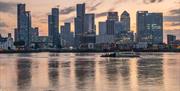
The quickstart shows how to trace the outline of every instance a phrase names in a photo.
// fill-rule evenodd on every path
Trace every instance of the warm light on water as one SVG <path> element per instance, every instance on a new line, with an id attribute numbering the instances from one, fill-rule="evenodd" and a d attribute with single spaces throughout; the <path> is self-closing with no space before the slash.
<path id="1" fill-rule="evenodd" d="M 100 55 L 102 54 L 92 53 L 80 53 L 82 54 L 74 53 L 35 53 L 31 54 L 0 54 L 0 91 L 180 91 L 180 53 L 142 53 L 141 58 L 101 58 Z"/>

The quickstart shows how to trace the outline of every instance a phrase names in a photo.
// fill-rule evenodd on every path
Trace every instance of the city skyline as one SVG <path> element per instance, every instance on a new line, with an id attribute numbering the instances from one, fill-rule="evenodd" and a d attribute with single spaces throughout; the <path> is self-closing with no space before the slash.
<path id="1" fill-rule="evenodd" d="M 180 91 L 180 35 L 180 0 L 0 0 L 0 91 L 33 91 L 37 90 L 46 91 L 123 91 L 146 91 L 150 90 L 155 91 Z"/>
<path id="2" fill-rule="evenodd" d="M 0 20 L 1 25 L 0 32 L 2 35 L 9 33 L 7 32 L 13 33 L 13 30 L 16 26 L 16 15 L 11 12 L 17 13 L 13 10 L 16 9 L 16 4 L 19 3 L 25 3 L 27 6 L 27 11 L 31 11 L 32 19 L 32 24 L 35 28 L 36 26 L 40 28 L 40 35 L 46 35 L 48 34 L 48 30 L 47 25 L 48 27 L 47 19 L 48 19 L 47 15 L 51 12 L 51 8 L 52 8 L 56 7 L 56 3 L 60 5 L 59 10 L 60 8 L 60 17 L 59 26 L 63 24 L 65 22 L 72 22 L 72 26 L 71 31 L 74 31 L 74 23 L 73 19 L 75 16 L 75 10 L 76 10 L 75 6 L 77 3 L 81 3 L 85 2 L 86 4 L 87 13 L 95 13 L 96 15 L 96 25 L 97 30 L 95 31 L 99 31 L 97 27 L 98 26 L 98 22 L 106 20 L 107 14 L 105 14 L 109 11 L 114 11 L 119 13 L 119 15 L 125 10 L 130 13 L 131 21 L 131 30 L 136 31 L 136 26 L 135 28 L 136 22 L 136 12 L 140 10 L 147 10 L 150 12 L 162 12 L 164 16 L 164 30 L 175 30 L 177 35 L 178 35 L 180 29 L 179 24 L 179 18 L 178 20 L 179 15 L 177 11 L 178 11 L 178 8 L 174 7 L 180 3 L 175 0 L 169 1 L 165 0 L 161 2 L 157 2 L 151 3 L 148 4 L 143 2 L 143 0 L 137 1 L 133 4 L 132 0 L 124 1 L 126 0 L 120 0 L 120 1 L 116 3 L 118 4 L 114 6 L 113 7 L 111 3 L 113 3 L 118 0 L 110 1 L 109 2 L 110 4 L 106 3 L 109 1 L 105 0 L 94 0 L 96 1 L 89 0 L 91 1 L 83 0 L 76 0 L 69 2 L 66 1 L 68 0 L 63 0 L 61 1 L 57 0 L 52 1 L 50 0 L 44 0 L 46 1 L 42 3 L 38 1 L 37 0 L 37 4 L 33 3 L 34 0 L 29 1 L 21 0 L 14 1 L 8 2 L 8 0 L 6 2 L 1 0 L 0 0 L 0 4 L 2 3 L 7 4 L 7 6 L 0 9 L 0 13 L 1 15 Z M 155 6 L 159 6 L 157 5 L 167 5 L 166 7 L 158 8 Z M 128 8 L 127 6 L 128 4 L 133 5 L 132 7 Z M 11 17 L 7 19 L 7 15 Z M 12 11 L 7 9 L 12 8 Z M 66 4 L 61 4 L 62 2 L 62 1 Z M 141 7 L 137 6 L 141 4 Z M 107 5 L 107 8 L 103 7 Z M 74 2 L 74 4 L 70 3 Z M 13 6 L 15 3 L 15 7 Z M 93 4 L 92 5 L 92 6 L 89 5 Z M 46 6 L 47 8 L 44 7 Z M 2 10 L 7 10 L 5 11 Z"/>
<path id="3" fill-rule="evenodd" d="M 80 49 L 100 49 L 105 50 L 103 49 L 112 50 L 119 49 L 128 50 L 136 48 L 140 49 L 141 48 L 149 48 L 157 46 L 156 48 L 162 48 L 161 45 L 165 48 L 165 44 L 163 41 L 163 12 L 159 12 L 137 11 L 136 16 L 136 24 L 137 30 L 136 32 L 132 31 L 130 27 L 131 23 L 131 18 L 129 12 L 125 11 L 120 15 L 114 11 L 109 11 L 107 14 L 107 19 L 103 22 L 99 22 L 98 26 L 100 34 L 97 34 L 95 22 L 95 14 L 86 12 L 86 3 L 76 4 L 76 16 L 74 19 L 74 35 L 71 31 L 71 22 L 65 22 L 64 25 L 59 26 L 59 17 L 60 11 L 58 7 L 52 9 L 50 14 L 48 14 L 48 36 L 43 36 L 39 35 L 39 27 L 32 27 L 31 12 L 26 10 L 26 4 L 19 3 L 17 6 L 17 26 L 14 30 L 15 45 L 20 48 L 25 48 L 25 50 L 31 49 L 44 48 L 67 49 L 71 48 Z M 179 43 L 179 40 L 176 39 L 171 42 L 175 45 Z"/>

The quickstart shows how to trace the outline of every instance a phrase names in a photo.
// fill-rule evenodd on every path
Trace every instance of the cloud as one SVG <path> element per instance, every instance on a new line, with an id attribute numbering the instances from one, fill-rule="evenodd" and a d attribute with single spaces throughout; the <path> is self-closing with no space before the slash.
<path id="1" fill-rule="evenodd" d="M 9 27 L 8 26 L 5 22 L 0 21 L 0 32 L 3 31 L 4 33 L 4 29 Z"/>
<path id="2" fill-rule="evenodd" d="M 47 24 L 48 22 L 48 20 L 46 19 L 39 19 L 40 24 L 41 23 L 43 23 Z"/>
<path id="3" fill-rule="evenodd" d="M 47 13 L 45 14 L 41 12 L 37 12 L 34 14 L 32 14 L 32 16 L 34 19 L 36 21 L 40 23 L 48 23 L 48 14 Z"/>
<path id="4" fill-rule="evenodd" d="M 74 21 L 74 17 L 70 17 L 68 18 L 60 21 L 63 22 L 68 22 L 72 23 Z"/>
<path id="5" fill-rule="evenodd" d="M 60 10 L 60 14 L 63 15 L 67 15 L 73 12 L 75 12 L 76 8 L 75 6 L 70 6 L 68 7 L 67 7 L 63 9 Z M 102 4 L 104 2 L 99 2 L 95 4 L 95 5 L 87 7 L 85 8 L 89 11 L 93 11 L 96 10 L 98 6 Z"/>
<path id="6" fill-rule="evenodd" d="M 164 21 L 167 22 L 172 22 L 171 26 L 180 26 L 180 8 L 176 9 L 174 9 L 169 11 L 170 13 L 170 15 L 168 16 L 164 16 Z"/>
<path id="7" fill-rule="evenodd" d="M 69 14 L 75 11 L 75 6 L 72 6 L 65 8 L 60 11 L 60 14 L 65 15 Z"/>
<path id="8" fill-rule="evenodd" d="M 96 16 L 96 18 L 103 17 L 107 15 L 109 13 L 107 12 L 100 12 L 102 13 L 97 13 Z"/>
<path id="9" fill-rule="evenodd" d="M 177 15 L 173 16 L 175 15 L 171 15 L 169 16 L 164 16 L 164 21 L 173 22 L 180 22 L 180 15 Z"/>
<path id="10" fill-rule="evenodd" d="M 171 25 L 172 26 L 180 26 L 180 8 L 176 8 L 178 9 L 174 9 L 169 11 L 170 15 L 168 16 L 164 16 L 164 21 L 167 22 L 172 22 Z M 180 3 L 179 2 L 179 4 L 180 4 Z"/>
<path id="11" fill-rule="evenodd" d="M 163 1 L 164 0 L 143 0 L 143 2 L 147 4 L 152 3 L 159 3 Z"/>
<path id="12" fill-rule="evenodd" d="M 180 8 L 172 10 L 170 10 L 170 13 L 174 15 L 180 15 Z"/>
<path id="13" fill-rule="evenodd" d="M 0 28 L 8 27 L 9 26 L 5 23 L 0 21 Z"/>
<path id="14" fill-rule="evenodd" d="M 128 0 L 116 0 L 115 3 L 116 4 L 118 4 L 126 1 Z"/>
<path id="15" fill-rule="evenodd" d="M 4 2 L 0 1 L 0 12 L 9 13 L 15 13 L 16 11 L 16 3 L 8 2 Z"/>
<path id="16" fill-rule="evenodd" d="M 159 3 L 163 1 L 164 0 L 142 0 L 142 2 L 146 4 L 155 3 Z M 127 1 L 129 0 L 116 0 L 115 3 L 116 4 L 122 3 Z M 134 0 L 134 1 L 135 1 L 136 0 Z M 137 1 L 138 1 L 139 0 L 137 0 Z"/>
<path id="17" fill-rule="evenodd" d="M 101 2 L 103 1 L 99 2 L 92 6 L 91 7 L 87 7 L 88 11 L 93 11 L 97 10 L 97 7 L 101 5 L 103 2 Z"/>
<path id="18" fill-rule="evenodd" d="M 173 26 L 180 26 L 180 22 L 174 22 L 170 25 Z"/>

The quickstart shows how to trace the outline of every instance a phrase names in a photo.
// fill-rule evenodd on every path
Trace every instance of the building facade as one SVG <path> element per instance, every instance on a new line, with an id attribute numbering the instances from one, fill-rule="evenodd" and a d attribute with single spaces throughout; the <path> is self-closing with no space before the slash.
<path id="1" fill-rule="evenodd" d="M 29 11 L 26 11 L 25 6 L 26 8 L 25 4 L 17 4 L 17 28 L 13 31 L 16 31 L 13 33 L 15 33 L 14 35 L 15 41 L 24 41 L 25 43 L 25 47 L 28 48 L 29 48 L 31 40 L 31 38 L 30 34 L 32 26 L 31 25 L 31 16 Z"/>
<path id="2" fill-rule="evenodd" d="M 137 42 L 147 42 L 147 44 L 158 44 L 163 43 L 163 14 L 161 13 L 150 13 L 147 11 L 138 11 L 137 14 L 137 24 L 136 22 L 137 26 Z"/>
<path id="3" fill-rule="evenodd" d="M 91 45 L 90 47 L 92 48 L 92 45 L 95 43 L 96 39 L 95 40 L 96 36 L 96 31 L 94 30 L 96 30 L 95 26 L 96 28 L 95 23 L 95 15 L 93 14 L 86 14 L 85 9 L 85 3 L 81 4 L 77 4 L 76 9 L 76 16 L 74 22 L 75 20 L 75 47 L 78 48 L 88 48 L 89 43 Z"/>
<path id="4" fill-rule="evenodd" d="M 31 39 L 31 43 L 32 41 L 33 36 L 34 37 L 38 37 L 39 35 L 39 28 L 37 27 L 33 28 L 32 27 L 30 33 Z"/>
<path id="5" fill-rule="evenodd" d="M 47 49 L 52 48 L 53 44 L 53 38 L 48 36 L 37 36 L 32 38 L 32 42 L 31 47 L 34 49 Z"/>
<path id="6" fill-rule="evenodd" d="M 59 26 L 59 9 L 57 8 L 52 8 L 52 10 L 51 15 L 48 15 L 48 36 L 53 38 L 53 47 L 56 48 L 60 48 L 61 44 L 60 45 L 60 41 Z"/>
<path id="7" fill-rule="evenodd" d="M 85 14 L 84 23 L 84 37 L 83 44 L 83 48 L 93 49 L 96 41 L 96 33 L 95 18 L 95 14 Z"/>
<path id="8" fill-rule="evenodd" d="M 84 22 L 84 26 L 85 30 L 84 32 L 85 34 L 90 33 L 95 33 L 96 32 L 95 29 L 96 31 L 95 20 L 95 14 L 85 14 Z"/>
<path id="9" fill-rule="evenodd" d="M 107 34 L 106 31 L 106 22 L 99 22 L 99 35 L 103 35 Z"/>
<path id="10" fill-rule="evenodd" d="M 10 33 L 9 32 L 8 37 L 2 37 L 0 34 L 0 50 L 14 50 L 15 48 L 13 39 Z"/>
<path id="11" fill-rule="evenodd" d="M 61 27 L 61 44 L 63 48 L 68 48 L 74 46 L 74 35 L 72 31 L 71 33 L 71 24 L 70 23 L 66 23 L 62 26 Z"/>
<path id="12" fill-rule="evenodd" d="M 120 21 L 116 22 L 115 25 L 115 43 L 119 49 L 125 49 L 129 50 L 129 49 L 133 48 L 134 40 L 134 34 L 131 30 L 130 32 L 130 16 L 128 12 L 126 11 L 125 11 L 121 14 Z"/>
<path id="13" fill-rule="evenodd" d="M 119 19 L 118 12 L 108 12 L 108 14 L 106 22 L 106 31 L 108 35 L 114 35 L 115 33 L 115 23 L 119 21 Z"/>
<path id="14" fill-rule="evenodd" d="M 84 28 L 85 30 L 84 25 L 85 10 L 85 3 L 81 4 L 77 4 L 76 9 L 76 16 L 74 21 L 75 21 L 74 25 L 75 23 L 75 46 L 76 48 L 80 48 L 83 42 L 84 38 L 83 39 L 84 35 Z"/>
<path id="15" fill-rule="evenodd" d="M 130 16 L 128 12 L 126 11 L 124 11 L 121 15 L 121 16 L 120 20 L 123 27 L 123 31 L 130 31 Z"/>
<path id="16" fill-rule="evenodd" d="M 176 42 L 176 36 L 174 35 L 167 35 L 167 44 L 172 44 L 175 40 Z"/>
<path id="17" fill-rule="evenodd" d="M 128 31 L 124 31 L 124 27 L 122 23 L 123 22 L 118 22 L 120 21 L 116 22 L 115 23 L 115 27 L 114 25 L 115 29 L 115 34 L 120 34 L 122 32 L 126 32 Z"/>

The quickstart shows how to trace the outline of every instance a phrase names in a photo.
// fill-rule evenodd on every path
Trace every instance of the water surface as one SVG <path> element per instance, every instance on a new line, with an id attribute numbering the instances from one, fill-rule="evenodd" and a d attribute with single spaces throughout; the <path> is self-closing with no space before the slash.
<path id="1" fill-rule="evenodd" d="M 142 58 L 101 58 L 99 53 L 34 53 L 30 54 L 0 54 L 0 91 L 180 91 L 180 53 L 141 53 Z"/>

